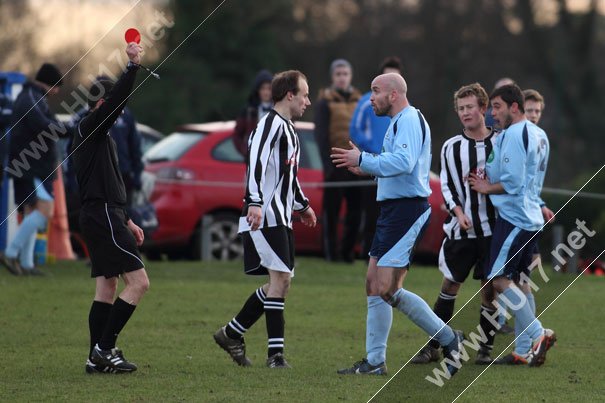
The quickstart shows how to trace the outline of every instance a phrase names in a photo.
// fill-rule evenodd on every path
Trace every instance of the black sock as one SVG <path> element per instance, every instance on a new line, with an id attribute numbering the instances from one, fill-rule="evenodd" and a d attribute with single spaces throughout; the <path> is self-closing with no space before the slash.
<path id="1" fill-rule="evenodd" d="M 225 331 L 228 337 L 236 340 L 242 338 L 245 332 L 261 317 L 264 312 L 264 304 L 266 296 L 261 286 L 251 294 L 240 311 L 227 325 Z"/>
<path id="2" fill-rule="evenodd" d="M 114 348 L 119 334 L 130 318 L 136 307 L 136 305 L 129 304 L 120 298 L 118 297 L 114 303 L 110 313 L 108 321 L 101 338 L 98 344 L 100 349 L 107 350 Z"/>
<path id="3" fill-rule="evenodd" d="M 479 324 L 483 332 L 487 338 L 487 342 L 480 342 L 480 346 L 486 349 L 491 352 L 493 348 L 496 331 L 497 330 L 490 320 L 487 319 L 485 315 L 488 315 L 495 318 L 496 310 L 495 308 L 489 308 L 482 305 L 481 307 Z"/>
<path id="4" fill-rule="evenodd" d="M 268 358 L 278 353 L 283 353 L 284 347 L 284 329 L 285 325 L 284 316 L 284 306 L 285 298 L 266 298 L 264 305 L 264 310 L 266 318 L 266 322 L 268 339 Z"/>
<path id="5" fill-rule="evenodd" d="M 448 294 L 442 291 L 439 295 L 438 299 L 435 303 L 433 311 L 438 317 L 446 323 L 452 318 L 453 314 L 456 297 L 456 295 Z M 440 344 L 434 339 L 429 340 L 429 345 L 435 348 L 439 348 Z"/>
<path id="6" fill-rule="evenodd" d="M 90 309 L 89 316 L 90 345 L 89 358 L 94 347 L 100 340 L 107 323 L 111 310 L 113 304 L 97 301 L 93 301 Z"/>

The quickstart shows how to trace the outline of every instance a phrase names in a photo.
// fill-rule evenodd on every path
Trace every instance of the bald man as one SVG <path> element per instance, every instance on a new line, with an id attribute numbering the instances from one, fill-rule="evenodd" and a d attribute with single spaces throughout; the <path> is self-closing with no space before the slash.
<path id="1" fill-rule="evenodd" d="M 411 262 L 413 247 L 422 234 L 428 222 L 431 210 L 427 200 L 431 192 L 429 185 L 429 173 L 431 158 L 431 136 L 428 124 L 419 110 L 410 105 L 407 98 L 407 85 L 401 74 L 390 73 L 377 76 L 371 84 L 371 103 L 376 116 L 389 116 L 391 120 L 385 136 L 380 154 L 361 152 L 352 144 L 350 150 L 333 147 L 331 157 L 335 165 L 355 173 L 376 176 L 378 184 L 377 200 L 381 208 L 371 249 L 366 281 L 366 287 L 368 306 L 366 336 L 366 347 L 367 357 L 356 363 L 352 367 L 339 370 L 338 374 L 361 374 L 386 375 L 386 349 L 388 336 L 392 322 L 392 307 L 400 310 L 431 337 L 437 339 L 444 348 L 444 354 L 454 365 L 447 363 L 447 369 L 452 376 L 461 365 L 458 354 L 461 340 L 459 335 L 443 322 L 419 296 L 403 288 L 403 282 Z"/>

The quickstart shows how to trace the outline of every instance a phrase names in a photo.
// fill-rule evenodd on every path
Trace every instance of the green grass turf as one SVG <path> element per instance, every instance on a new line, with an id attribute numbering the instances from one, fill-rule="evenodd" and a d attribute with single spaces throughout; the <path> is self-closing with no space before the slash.
<path id="1" fill-rule="evenodd" d="M 233 317 L 262 279 L 243 275 L 240 264 L 164 262 L 147 264 L 152 287 L 117 341 L 127 358 L 139 364 L 139 372 L 127 375 L 85 375 L 84 367 L 88 346 L 87 316 L 94 290 L 94 283 L 87 268 L 80 262 L 61 262 L 46 269 L 50 275 L 44 278 L 17 278 L 0 271 L 0 338 L 2 345 L 0 359 L 0 401 L 90 401 L 313 402 L 367 402 L 426 341 L 426 336 L 399 312 L 395 311 L 388 352 L 389 377 L 337 376 L 336 369 L 350 364 L 364 356 L 366 303 L 364 287 L 365 265 L 361 262 L 351 265 L 328 264 L 318 259 L 301 257 L 286 305 L 286 354 L 293 370 L 270 370 L 264 367 L 266 356 L 266 338 L 264 317 L 246 334 L 248 353 L 255 366 L 239 369 L 211 339 L 214 331 Z M 457 401 L 464 402 L 487 401 L 565 402 L 600 401 L 605 395 L 603 309 L 605 305 L 605 279 L 586 275 L 579 279 L 541 318 L 545 325 L 556 330 L 560 342 L 549 352 L 546 364 L 542 368 L 490 367 Z M 465 365 L 453 379 L 440 388 L 424 380 L 435 366 L 407 366 L 374 398 L 375 402 L 451 402 L 485 369 L 471 363 Z M 413 267 L 406 280 L 406 287 L 417 293 L 432 305 L 438 293 L 441 277 L 435 268 Z M 534 276 L 541 289 L 536 294 L 539 312 L 574 279 L 572 275 L 552 274 L 547 285 Z M 477 326 L 479 301 L 477 296 L 453 321 L 455 327 L 468 331 Z M 476 281 L 468 281 L 458 298 L 457 309 L 479 288 Z M 495 351 L 501 352 L 511 340 L 512 336 L 498 336 Z"/>

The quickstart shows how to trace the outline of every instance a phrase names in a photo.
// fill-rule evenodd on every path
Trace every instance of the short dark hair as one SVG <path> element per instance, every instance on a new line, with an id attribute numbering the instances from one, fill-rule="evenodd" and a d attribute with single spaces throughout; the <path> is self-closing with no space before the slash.
<path id="1" fill-rule="evenodd" d="M 99 100 L 106 97 L 109 94 L 113 87 L 114 83 L 113 81 L 106 79 L 99 80 L 95 80 L 91 86 L 88 92 L 88 106 L 92 109 L 94 108 Z"/>
<path id="2" fill-rule="evenodd" d="M 527 90 L 523 90 L 523 93 L 525 101 L 529 100 L 540 103 L 542 105 L 542 109 L 546 108 L 545 107 L 545 103 L 544 98 L 537 90 L 531 89 L 525 89 Z"/>
<path id="3" fill-rule="evenodd" d="M 301 72 L 297 70 L 290 70 L 278 73 L 274 77 L 272 81 L 272 99 L 274 103 L 276 103 L 284 99 L 288 92 L 291 92 L 295 95 L 297 95 L 299 91 L 299 79 L 307 80 L 306 76 Z"/>
<path id="4" fill-rule="evenodd" d="M 379 70 L 379 74 L 383 74 L 385 69 L 387 68 L 391 68 L 396 69 L 403 73 L 403 67 L 401 61 L 398 57 L 394 56 L 389 56 L 384 59 L 380 65 Z"/>
<path id="5" fill-rule="evenodd" d="M 519 110 L 524 113 L 524 97 L 522 92 L 518 85 L 514 84 L 505 85 L 494 90 L 489 97 L 490 101 L 497 97 L 499 97 L 510 107 L 513 103 L 517 103 Z"/>
<path id="6" fill-rule="evenodd" d="M 477 97 L 478 105 L 481 107 L 486 107 L 488 103 L 488 96 L 484 88 L 478 83 L 475 83 L 463 86 L 455 92 L 454 97 L 454 108 L 457 112 L 457 100 L 468 97 L 473 95 Z"/>

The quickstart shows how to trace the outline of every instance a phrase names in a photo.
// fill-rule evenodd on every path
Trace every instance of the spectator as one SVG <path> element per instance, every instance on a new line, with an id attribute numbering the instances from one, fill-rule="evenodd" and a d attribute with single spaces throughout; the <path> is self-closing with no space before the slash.
<path id="1" fill-rule="evenodd" d="M 0 163 L 3 166 L 5 158 L 7 154 L 7 143 L 6 132 L 10 127 L 10 123 L 12 116 L 13 111 L 13 107 L 12 102 L 9 96 L 3 93 L 0 88 Z M 3 177 L 4 171 L 3 168 L 0 173 L 0 190 Z"/>
<path id="2" fill-rule="evenodd" d="M 258 122 L 264 116 L 271 110 L 273 106 L 271 88 L 271 84 L 273 77 L 271 73 L 267 70 L 261 70 L 257 75 L 254 81 L 251 93 L 248 98 L 248 103 L 238 116 L 236 120 L 236 125 L 232 138 L 235 146 L 242 156 L 247 157 L 248 141 L 251 132 L 255 129 Z"/>
<path id="3" fill-rule="evenodd" d="M 34 80 L 26 83 L 15 101 L 9 149 L 9 164 L 8 169 L 14 180 L 15 202 L 23 213 L 24 218 L 14 238 L 0 257 L 0 262 L 14 275 L 44 275 L 41 271 L 34 267 L 33 259 L 36 233 L 46 228 L 47 222 L 52 216 L 54 206 L 53 183 L 58 162 L 56 147 L 57 142 L 42 133 L 61 134 L 60 126 L 50 109 L 45 97 L 57 95 L 62 82 L 62 74 L 56 66 L 46 63 L 40 68 Z M 38 152 L 40 158 L 30 158 L 32 151 Z"/>
<path id="4" fill-rule="evenodd" d="M 333 61 L 330 67 L 330 72 L 332 83 L 330 87 L 321 90 L 315 112 L 315 134 L 323 164 L 325 186 L 323 200 L 323 233 L 325 257 L 330 261 L 343 260 L 347 262 L 352 262 L 354 258 L 354 250 L 361 220 L 362 196 L 362 189 L 358 186 L 328 186 L 334 182 L 353 182 L 361 180 L 346 169 L 334 167 L 330 160 L 330 151 L 333 147 L 349 149 L 350 134 L 349 127 L 356 106 L 361 97 L 361 93 L 351 85 L 352 75 L 352 68 L 349 62 L 343 59 L 338 59 Z M 346 199 L 347 209 L 344 232 L 342 242 L 338 242 L 337 230 L 343 198 Z M 340 252 L 336 246 L 341 245 Z"/>

